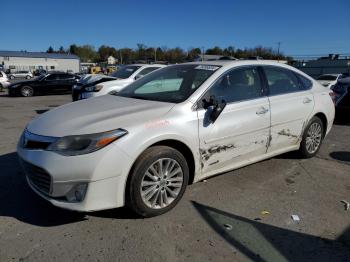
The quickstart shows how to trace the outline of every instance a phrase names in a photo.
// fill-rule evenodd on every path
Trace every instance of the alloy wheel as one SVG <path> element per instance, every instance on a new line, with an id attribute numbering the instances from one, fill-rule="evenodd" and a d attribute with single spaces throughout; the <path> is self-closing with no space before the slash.
<path id="1" fill-rule="evenodd" d="M 141 186 L 140 190 L 142 199 L 145 205 L 153 209 L 160 209 L 169 206 L 178 196 L 180 192 L 183 185 L 184 176 L 183 171 L 180 165 L 176 160 L 169 158 L 162 158 L 152 163 L 147 170 L 143 176 L 141 182 Z"/>
<path id="2" fill-rule="evenodd" d="M 320 124 L 316 122 L 315 122 L 313 123 L 312 123 L 307 133 L 306 140 L 306 148 L 308 152 L 308 153 L 312 154 L 316 152 L 318 149 L 321 143 L 322 137 L 322 128 Z"/>
<path id="3" fill-rule="evenodd" d="M 27 86 L 26 86 L 21 89 L 21 93 L 24 97 L 28 97 L 33 95 L 33 89 L 31 87 Z"/>

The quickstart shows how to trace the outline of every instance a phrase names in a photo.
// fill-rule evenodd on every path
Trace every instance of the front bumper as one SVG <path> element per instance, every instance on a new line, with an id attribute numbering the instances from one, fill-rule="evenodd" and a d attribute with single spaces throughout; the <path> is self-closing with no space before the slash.
<path id="1" fill-rule="evenodd" d="M 20 146 L 17 147 L 17 152 L 29 185 L 36 193 L 54 205 L 62 208 L 79 211 L 93 211 L 120 207 L 124 205 L 125 186 L 128 172 L 133 162 L 134 161 L 118 148 L 114 143 L 93 153 L 77 156 L 63 156 L 56 153 L 44 150 L 33 150 L 25 149 Z M 42 177 L 35 179 L 27 166 L 33 166 L 50 176 L 49 183 L 51 187 L 47 190 L 41 186 Z M 69 197 L 76 186 L 82 184 L 87 185 L 83 200 L 77 201 L 72 201 Z"/>

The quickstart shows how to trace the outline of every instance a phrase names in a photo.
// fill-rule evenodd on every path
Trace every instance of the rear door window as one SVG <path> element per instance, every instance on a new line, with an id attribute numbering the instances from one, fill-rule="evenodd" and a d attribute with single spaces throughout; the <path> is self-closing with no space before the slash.
<path id="1" fill-rule="evenodd" d="M 300 91 L 300 85 L 298 80 L 295 74 L 291 71 L 286 69 L 270 66 L 266 66 L 265 65 L 264 70 L 268 84 L 269 90 L 269 96 L 286 94 L 295 92 Z"/>

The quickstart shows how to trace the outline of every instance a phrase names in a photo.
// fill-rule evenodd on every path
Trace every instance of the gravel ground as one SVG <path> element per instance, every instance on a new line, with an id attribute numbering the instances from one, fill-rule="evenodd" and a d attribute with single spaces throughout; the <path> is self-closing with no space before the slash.
<path id="1" fill-rule="evenodd" d="M 290 153 L 242 168 L 189 186 L 182 201 L 171 212 L 155 218 L 143 219 L 136 216 L 126 208 L 84 214 L 67 211 L 52 206 L 33 193 L 26 184 L 18 163 L 15 146 L 21 133 L 27 122 L 37 115 L 70 101 L 70 95 L 24 98 L 10 98 L 0 93 L 0 210 L 0 261 L 250 261 L 350 261 L 350 211 L 345 211 L 341 200 L 350 201 L 350 125 L 335 125 L 323 145 L 318 155 L 312 159 L 300 160 L 296 154 Z M 293 214 L 298 215 L 301 221 L 297 222 L 290 219 Z"/>

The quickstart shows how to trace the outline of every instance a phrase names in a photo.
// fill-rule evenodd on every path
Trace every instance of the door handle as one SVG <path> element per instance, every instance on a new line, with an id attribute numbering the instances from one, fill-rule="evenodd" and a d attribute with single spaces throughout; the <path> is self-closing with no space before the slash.
<path id="1" fill-rule="evenodd" d="M 307 97 L 306 97 L 303 99 L 303 103 L 306 104 L 312 102 L 312 99 L 311 99 Z"/>
<path id="2" fill-rule="evenodd" d="M 268 108 L 262 107 L 257 111 L 256 112 L 257 115 L 261 115 L 265 114 L 270 110 L 266 109 Z"/>

